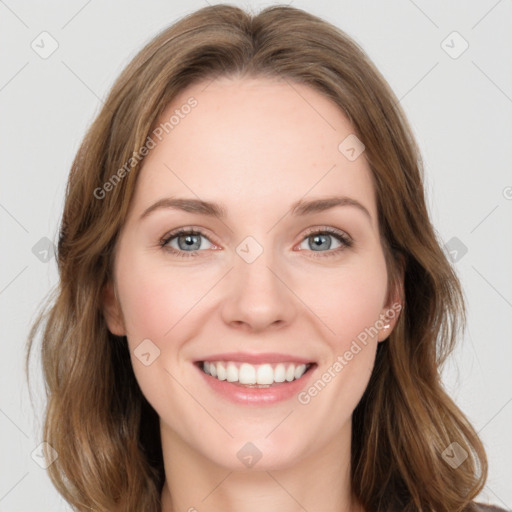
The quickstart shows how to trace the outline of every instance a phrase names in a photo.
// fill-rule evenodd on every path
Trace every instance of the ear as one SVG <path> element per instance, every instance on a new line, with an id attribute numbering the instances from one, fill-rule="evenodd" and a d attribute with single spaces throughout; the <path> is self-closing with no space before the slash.
<path id="1" fill-rule="evenodd" d="M 379 329 L 378 340 L 380 342 L 386 340 L 390 335 L 397 323 L 404 305 L 404 287 L 405 259 L 400 254 L 398 277 L 394 287 L 388 295 L 388 299 L 376 323 L 377 328 Z"/>
<path id="2" fill-rule="evenodd" d="M 116 294 L 115 288 L 110 280 L 104 287 L 102 291 L 102 308 L 105 320 L 109 330 L 112 334 L 120 336 L 126 335 L 126 331 L 119 301 Z"/>

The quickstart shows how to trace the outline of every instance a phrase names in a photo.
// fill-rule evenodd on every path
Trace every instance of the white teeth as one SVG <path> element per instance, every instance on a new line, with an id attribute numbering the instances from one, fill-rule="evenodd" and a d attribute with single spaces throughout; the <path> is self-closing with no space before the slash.
<path id="1" fill-rule="evenodd" d="M 239 373 L 237 367 L 232 363 L 228 363 L 226 373 L 226 377 L 228 382 L 237 382 L 239 377 Z M 207 373 L 210 373 L 208 372 L 204 371 Z"/>
<path id="2" fill-rule="evenodd" d="M 217 379 L 222 381 L 227 379 L 227 374 L 226 369 L 223 363 L 219 362 L 216 366 L 217 370 Z"/>
<path id="3" fill-rule="evenodd" d="M 296 380 L 297 379 L 299 378 L 305 373 L 306 367 L 306 365 L 302 364 L 295 368 L 294 376 Z"/>
<path id="4" fill-rule="evenodd" d="M 274 370 L 274 381 L 278 383 L 281 383 L 285 381 L 286 377 L 286 370 L 284 364 L 280 363 L 279 363 Z"/>
<path id="5" fill-rule="evenodd" d="M 238 379 L 241 384 L 256 384 L 256 371 L 255 367 L 247 363 L 243 363 L 240 367 L 239 372 L 239 379 Z M 211 366 L 210 369 L 211 371 Z"/>
<path id="6" fill-rule="evenodd" d="M 301 378 L 309 367 L 305 364 L 281 363 L 274 365 L 269 364 L 253 365 L 248 363 L 222 362 L 210 362 L 204 361 L 202 367 L 204 372 L 222 381 L 235 382 L 246 385 L 259 385 L 268 386 L 276 383 L 289 382 Z"/>
<path id="7" fill-rule="evenodd" d="M 258 367 L 257 371 L 256 380 L 257 384 L 269 385 L 274 383 L 274 372 L 270 364 L 265 364 Z"/>

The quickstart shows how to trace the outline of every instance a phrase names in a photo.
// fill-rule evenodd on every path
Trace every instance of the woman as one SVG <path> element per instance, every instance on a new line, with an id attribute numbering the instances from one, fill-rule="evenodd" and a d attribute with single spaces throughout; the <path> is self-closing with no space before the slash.
<path id="1" fill-rule="evenodd" d="M 412 133 L 392 91 L 361 49 L 339 29 L 297 8 L 275 6 L 252 16 L 235 7 L 217 5 L 198 10 L 161 33 L 138 54 L 120 76 L 80 148 L 70 174 L 58 248 L 60 286 L 56 300 L 32 328 L 31 340 L 45 317 L 42 354 L 48 397 L 44 437 L 60 456 L 48 469 L 56 488 L 76 510 L 176 512 L 180 510 L 457 511 L 492 510 L 474 503 L 485 482 L 488 467 L 482 445 L 472 426 L 443 389 L 438 369 L 452 349 L 465 316 L 461 287 L 436 238 L 425 204 L 420 157 Z"/>

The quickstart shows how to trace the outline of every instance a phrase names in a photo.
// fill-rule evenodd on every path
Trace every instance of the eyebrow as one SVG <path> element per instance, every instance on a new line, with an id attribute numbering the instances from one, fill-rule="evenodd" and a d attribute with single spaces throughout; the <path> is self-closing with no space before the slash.
<path id="1" fill-rule="evenodd" d="M 142 220 L 158 209 L 173 209 L 187 212 L 215 217 L 222 219 L 227 217 L 227 209 L 218 203 L 190 198 L 170 198 L 162 198 L 150 206 L 143 212 L 139 219 Z M 308 201 L 300 200 L 292 204 L 289 213 L 293 216 L 304 216 L 325 211 L 340 206 L 350 206 L 355 207 L 366 215 L 371 222 L 372 218 L 367 208 L 355 199 L 345 196 L 334 196 Z"/>

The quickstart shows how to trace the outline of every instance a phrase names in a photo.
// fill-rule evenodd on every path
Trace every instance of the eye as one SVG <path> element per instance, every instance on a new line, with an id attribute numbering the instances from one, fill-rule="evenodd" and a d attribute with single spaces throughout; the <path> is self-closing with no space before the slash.
<path id="1" fill-rule="evenodd" d="M 301 242 L 301 246 L 306 245 L 305 249 L 311 249 L 312 252 L 320 253 L 313 256 L 328 256 L 337 255 L 338 253 L 346 248 L 352 247 L 353 241 L 344 233 L 334 228 L 326 227 L 320 229 L 318 228 L 312 230 L 307 233 L 305 239 Z M 338 246 L 333 248 L 331 239 L 335 239 Z M 304 250 L 303 246 L 300 250 Z"/>
<path id="2" fill-rule="evenodd" d="M 208 240 L 206 236 L 199 230 L 182 228 L 167 235 L 164 238 L 159 244 L 166 250 L 181 257 L 191 257 L 196 256 L 195 251 L 203 249 L 207 249 L 210 247 L 204 247 L 201 238 Z"/>
<path id="3" fill-rule="evenodd" d="M 326 227 L 321 228 L 314 228 L 308 231 L 300 245 L 302 246 L 306 243 L 307 247 L 300 247 L 300 251 L 309 250 L 315 254 L 314 257 L 334 256 L 346 248 L 352 247 L 353 241 L 343 232 L 334 228 Z M 197 257 L 197 252 L 211 247 L 215 247 L 201 230 L 190 228 L 182 228 L 166 235 L 160 242 L 160 246 L 165 250 L 180 257 Z M 331 239 L 335 239 L 338 246 L 333 248 Z M 205 246 L 202 240 L 206 240 L 210 246 Z"/>

